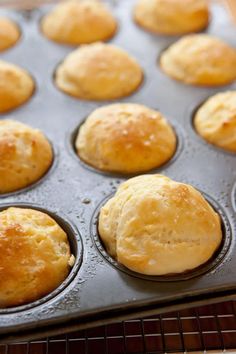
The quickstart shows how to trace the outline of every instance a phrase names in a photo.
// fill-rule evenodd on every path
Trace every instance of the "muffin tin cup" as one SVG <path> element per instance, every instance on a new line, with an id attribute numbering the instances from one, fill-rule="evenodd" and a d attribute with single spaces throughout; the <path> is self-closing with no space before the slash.
<path id="1" fill-rule="evenodd" d="M 33 98 L 36 93 L 37 89 L 37 83 L 34 76 L 33 76 L 31 72 L 30 72 L 24 67 L 22 67 L 16 64 L 9 61 L 10 64 L 14 64 L 15 65 L 20 67 L 18 68 L 25 70 L 30 78 L 32 79 L 34 86 L 32 91 L 28 98 L 24 101 L 15 107 L 9 109 L 3 112 L 0 112 L 0 119 L 3 118 L 10 113 L 14 112 L 28 104 L 29 101 Z M 0 54 L 1 56 L 1 51 Z"/>
<path id="2" fill-rule="evenodd" d="M 175 151 L 171 158 L 159 166 L 139 173 L 138 172 L 134 173 L 128 173 L 130 174 L 124 173 L 124 174 L 117 172 L 111 172 L 103 170 L 98 169 L 87 163 L 83 160 L 81 158 L 77 153 L 75 145 L 76 139 L 81 126 L 85 123 L 86 120 L 89 115 L 72 131 L 73 132 L 68 134 L 67 139 L 67 146 L 72 156 L 86 169 L 94 173 L 97 173 L 106 176 L 116 178 L 126 178 L 126 179 L 134 177 L 140 175 L 140 174 L 159 173 L 168 166 L 176 161 L 184 148 L 184 133 L 178 123 L 172 119 L 167 119 L 168 124 L 171 126 L 174 131 L 176 138 L 177 142 Z"/>
<path id="3" fill-rule="evenodd" d="M 38 20 L 38 30 L 43 37 L 48 41 L 55 44 L 69 48 L 72 50 L 74 49 L 74 50 L 79 46 L 85 44 L 74 44 L 60 43 L 53 40 L 47 37 L 43 32 L 42 26 L 42 22 L 45 16 L 52 10 L 54 5 L 48 5 L 43 12 Z M 114 32 L 106 38 L 103 40 L 100 41 L 110 44 L 109 43 L 115 36 L 119 34 L 120 25 L 118 19 L 116 19 L 117 23 L 116 24 L 116 28 Z M 95 42 L 91 42 L 90 44 L 97 42 L 98 41 L 93 41 Z M 109 0 L 108 3 L 110 2 Z"/>
<path id="4" fill-rule="evenodd" d="M 40 186 L 40 184 L 45 182 L 46 179 L 52 174 L 55 169 L 57 165 L 58 152 L 57 149 L 48 138 L 44 135 L 50 144 L 52 151 L 53 159 L 51 164 L 48 169 L 39 179 L 24 187 L 13 191 L 11 192 L 4 193 L 0 193 L 0 201 L 1 199 L 1 198 L 5 198 L 17 195 L 23 193 L 25 193 L 32 190 L 38 186 Z M 1 204 L 0 206 L 1 208 Z"/>
<path id="5" fill-rule="evenodd" d="M 16 26 L 18 31 L 19 31 L 19 36 L 16 42 L 12 45 L 6 48 L 0 52 L 1 53 L 2 53 L 6 52 L 10 50 L 16 46 L 20 45 L 20 43 L 22 39 L 23 35 L 21 27 L 18 22 L 17 22 L 13 19 L 10 17 L 8 18 L 13 21 Z"/>
<path id="6" fill-rule="evenodd" d="M 0 315 L 5 314 L 15 313 L 32 309 L 34 307 L 39 306 L 44 304 L 50 300 L 55 297 L 65 289 L 72 281 L 79 269 L 82 261 L 83 248 L 81 238 L 77 229 L 73 224 L 62 215 L 57 214 L 54 212 L 33 204 L 27 203 L 16 203 L 10 204 L 0 204 L 0 212 L 10 207 L 28 208 L 37 210 L 46 214 L 53 218 L 64 231 L 67 235 L 70 246 L 71 254 L 75 257 L 75 261 L 68 275 L 64 281 L 54 290 L 50 293 L 39 299 L 33 302 L 28 303 L 24 305 L 6 308 L 4 309 L 0 308 Z"/>
<path id="7" fill-rule="evenodd" d="M 142 73 L 142 78 L 140 82 L 136 88 L 129 94 L 124 95 L 117 98 L 103 99 L 96 99 L 92 100 L 88 98 L 80 98 L 75 95 L 72 94 L 65 91 L 57 86 L 56 79 L 56 73 L 59 66 L 66 60 L 67 56 L 57 63 L 52 74 L 52 81 L 55 88 L 63 94 L 66 95 L 75 100 L 78 100 L 86 102 L 90 102 L 92 101 L 101 104 L 105 105 L 106 104 L 110 104 L 115 103 L 136 95 L 138 91 L 139 91 L 144 87 L 146 83 L 146 79 L 144 70 L 141 65 Z M 72 51 L 77 49 L 75 47 Z"/>
<path id="8" fill-rule="evenodd" d="M 178 40 L 178 38 L 179 38 L 185 35 L 188 35 L 188 33 L 170 34 L 166 34 L 159 32 L 153 31 L 155 30 L 150 30 L 140 25 L 136 22 L 134 18 L 134 14 L 132 12 L 132 19 L 134 23 L 138 29 L 144 31 L 149 35 L 151 34 L 152 35 L 156 37 L 165 38 L 167 39 L 170 38 Z M 208 22 L 206 25 L 199 29 L 191 32 L 190 34 L 202 34 L 206 33 L 208 29 L 211 24 L 212 20 L 212 16 L 213 15 L 209 14 Z M 167 50 L 167 47 L 166 48 Z"/>
<path id="9" fill-rule="evenodd" d="M 0 342 L 8 342 L 25 338 L 32 339 L 97 325 L 125 319 L 171 311 L 186 307 L 216 302 L 220 299 L 232 298 L 236 293 L 235 271 L 236 267 L 236 260 L 234 256 L 236 248 L 236 169 L 235 156 L 217 149 L 200 138 L 192 127 L 192 113 L 207 97 L 226 89 L 218 88 L 189 86 L 171 79 L 160 70 L 156 59 L 162 51 L 176 40 L 172 37 L 155 36 L 137 27 L 132 21 L 132 10 L 136 0 L 111 1 L 112 10 L 119 21 L 119 32 L 110 42 L 125 49 L 129 53 L 136 58 L 144 70 L 145 80 L 136 92 L 125 98 L 103 102 L 80 100 L 68 95 L 57 89 L 53 82 L 52 77 L 56 67 L 73 49 L 47 40 L 41 33 L 39 28 L 40 18 L 52 7 L 47 5 L 29 12 L 1 10 L 2 15 L 8 16 L 18 23 L 22 31 L 21 41 L 14 47 L 1 54 L 3 60 L 15 63 L 32 73 L 37 84 L 37 88 L 32 99 L 18 109 L 2 115 L 0 119 L 15 119 L 32 126 L 36 125 L 51 139 L 52 145 L 57 147 L 54 153 L 54 162 L 51 168 L 43 178 L 27 188 L 4 196 L 0 194 L 0 210 L 13 206 L 32 207 L 48 213 L 68 232 L 72 248 L 77 249 L 76 262 L 65 282 L 51 294 L 33 303 L 0 311 Z M 175 130 L 178 138 L 178 148 L 171 160 L 161 166 L 145 173 L 161 173 L 177 181 L 192 184 L 198 189 L 204 191 L 204 195 L 216 211 L 220 213 L 224 238 L 220 249 L 209 262 L 198 269 L 177 276 L 153 277 L 145 276 L 129 271 L 111 259 L 104 250 L 97 233 L 97 219 L 101 205 L 115 192 L 120 183 L 131 176 L 101 172 L 89 166 L 80 160 L 73 147 L 74 139 L 79 127 L 94 109 L 112 102 L 122 102 L 139 103 L 158 110 L 166 117 Z M 219 12 L 219 4 L 213 4 L 212 9 L 212 19 L 207 31 L 214 35 L 222 37 L 230 42 L 235 43 L 236 30 L 224 12 Z M 231 90 L 236 88 L 233 84 L 226 87 Z"/>
<path id="10" fill-rule="evenodd" d="M 42 15 L 39 21 L 39 26 L 38 24 L 39 32 L 40 32 L 42 36 L 44 36 L 46 40 L 55 44 L 69 48 L 72 50 L 74 49 L 75 50 L 78 46 L 85 45 L 83 44 L 74 44 L 62 43 L 54 41 L 54 40 L 47 37 L 46 36 L 43 32 L 42 27 L 42 22 L 45 16 L 45 15 L 46 14 Z M 116 29 L 113 34 L 105 39 L 101 41 L 109 44 L 109 43 L 113 38 L 113 37 L 117 35 L 119 31 L 119 25 L 118 23 Z M 91 44 L 97 42 L 95 41 L 93 42 L 89 43 Z"/>
<path id="11" fill-rule="evenodd" d="M 208 145 L 208 148 L 212 148 L 224 153 L 227 155 L 228 154 L 232 156 L 236 157 L 236 153 L 233 152 L 222 148 L 221 147 L 209 142 L 200 135 L 197 131 L 194 124 L 195 117 L 198 111 L 211 96 L 212 98 L 212 95 L 211 95 L 207 97 L 204 100 L 196 106 L 192 108 L 187 116 L 189 117 L 189 114 L 191 118 L 191 122 L 190 122 L 192 129 L 197 136 L 204 144 Z M 223 89 L 222 91 L 219 92 L 223 92 Z M 228 91 L 227 89 L 226 91 Z M 187 119 L 189 119 L 188 117 Z"/>
<path id="12" fill-rule="evenodd" d="M 114 196 L 113 194 L 103 200 L 96 209 L 93 215 L 91 224 L 90 228 L 91 230 L 90 232 L 93 237 L 94 242 L 98 250 L 107 261 L 113 266 L 119 270 L 134 277 L 140 278 L 140 279 L 153 281 L 158 282 L 175 282 L 179 281 L 188 280 L 202 275 L 217 267 L 222 262 L 228 251 L 232 240 L 232 232 L 231 228 L 230 223 L 224 211 L 217 202 L 207 195 L 201 192 L 203 196 L 217 213 L 219 214 L 221 221 L 221 227 L 223 236 L 222 241 L 220 245 L 211 258 L 205 263 L 194 269 L 178 274 L 170 274 L 158 276 L 151 276 L 138 273 L 131 270 L 121 264 L 115 259 L 110 256 L 105 247 L 99 235 L 98 226 L 99 214 L 102 207 L 108 200 Z"/>

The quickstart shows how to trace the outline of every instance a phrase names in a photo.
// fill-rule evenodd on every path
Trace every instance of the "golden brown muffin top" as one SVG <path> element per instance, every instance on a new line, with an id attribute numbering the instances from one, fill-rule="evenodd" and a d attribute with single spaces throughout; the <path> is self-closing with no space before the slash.
<path id="1" fill-rule="evenodd" d="M 6 193 L 16 191 L 29 185 L 41 178 L 47 171 L 52 164 L 53 156 L 52 147 L 42 132 L 22 123 L 12 120 L 0 120 L 0 162 L 1 160 L 0 169 L 0 193 Z"/>
<path id="2" fill-rule="evenodd" d="M 0 17 L 0 51 L 3 51 L 15 45 L 18 40 L 20 36 L 20 31 L 18 27 L 12 20 L 2 17 Z"/>
<path id="3" fill-rule="evenodd" d="M 116 21 L 106 6 L 101 2 L 97 0 L 70 0 L 72 1 L 63 2 L 59 4 L 49 13 L 43 18 L 41 25 L 42 31 L 46 37 L 59 43 L 75 45 L 92 43 L 93 42 L 107 40 L 115 34 L 117 26 Z"/>
<path id="4" fill-rule="evenodd" d="M 129 95 L 138 88 L 142 81 L 143 77 L 142 69 L 134 58 L 117 46 L 100 43 L 89 44 L 81 47 L 69 54 L 61 65 L 57 68 L 55 81 L 57 86 L 63 91 L 69 94 L 79 98 L 95 100 L 102 100 L 113 99 Z"/>
<path id="5" fill-rule="evenodd" d="M 102 170 L 123 173 L 136 173 L 158 167 L 170 159 L 174 153 L 176 148 L 176 139 L 174 131 L 163 116 L 157 111 L 151 109 L 143 105 L 130 103 L 118 103 L 99 108 L 92 112 L 81 127 L 78 134 L 75 145 L 79 156 L 86 162 L 97 168 Z"/>
<path id="6" fill-rule="evenodd" d="M 13 64 L 0 60 L 0 113 L 8 111 L 13 109 L 19 106 L 28 100 L 32 96 L 34 89 L 34 82 L 32 78 L 29 73 L 25 70 Z"/>
<path id="7" fill-rule="evenodd" d="M 101 209 L 99 217 L 99 234 L 109 253 L 128 268 L 137 272 L 150 275 L 159 275 L 179 273 L 196 268 L 210 259 L 221 243 L 222 237 L 221 225 L 219 216 L 197 190 L 189 185 L 177 182 L 161 175 L 143 175 L 128 180 L 120 185 L 116 193 Z"/>
<path id="8" fill-rule="evenodd" d="M 208 2 L 204 0 L 138 0 L 134 9 L 134 19 L 139 25 L 150 31 L 158 34 L 171 35 L 185 34 L 202 30 L 208 25 L 209 17 Z"/>
<path id="9" fill-rule="evenodd" d="M 62 229 L 51 217 L 44 213 L 33 209 L 26 209 L 18 207 L 12 207 L 0 212 L 0 251 L 1 255 L 0 260 L 0 308 L 20 305 L 36 300 L 46 295 L 55 289 L 67 277 L 70 267 L 73 263 L 73 256 L 71 259 L 70 249 L 66 233 Z"/>
<path id="10" fill-rule="evenodd" d="M 162 53 L 160 62 L 161 67 L 165 73 L 174 78 L 189 84 L 203 85 L 208 86 L 215 86 L 227 84 L 235 80 L 236 78 L 236 50 L 222 40 L 210 35 L 204 34 L 187 35 L 183 37 Z"/>
<path id="11" fill-rule="evenodd" d="M 236 153 L 236 91 L 229 91 L 225 92 L 219 93 L 209 98 L 198 110 L 195 116 L 194 123 L 196 129 L 199 134 L 210 143 L 229 151 Z"/>

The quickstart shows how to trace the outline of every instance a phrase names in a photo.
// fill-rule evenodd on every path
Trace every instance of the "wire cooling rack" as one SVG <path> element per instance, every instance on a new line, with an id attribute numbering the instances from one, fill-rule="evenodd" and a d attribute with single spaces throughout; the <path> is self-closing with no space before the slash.
<path id="1" fill-rule="evenodd" d="M 170 353 L 184 353 L 196 351 L 202 353 L 214 350 L 222 352 L 232 352 L 236 353 L 236 302 L 232 301 L 219 304 L 209 305 L 142 319 L 119 322 L 113 324 L 86 330 L 30 342 L 25 342 L 6 345 L 0 345 L 0 354 L 100 354 L 145 353 L 149 354 Z"/>

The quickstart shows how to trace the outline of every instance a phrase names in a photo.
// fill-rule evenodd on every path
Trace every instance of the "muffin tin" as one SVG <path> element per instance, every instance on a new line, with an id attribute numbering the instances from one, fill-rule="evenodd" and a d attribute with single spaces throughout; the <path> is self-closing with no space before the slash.
<path id="1" fill-rule="evenodd" d="M 136 93 L 119 101 L 141 103 L 161 111 L 169 120 L 176 130 L 179 142 L 177 152 L 173 159 L 161 168 L 149 173 L 162 173 L 178 181 L 189 183 L 203 192 L 213 206 L 221 214 L 224 239 L 221 249 L 209 263 L 191 273 L 170 277 L 145 277 L 124 269 L 108 256 L 102 246 L 97 235 L 96 222 L 100 206 L 114 193 L 118 185 L 129 177 L 99 172 L 84 164 L 75 154 L 73 147 L 75 131 L 89 113 L 95 108 L 111 102 L 95 102 L 78 100 L 63 93 L 56 88 L 53 81 L 53 76 L 56 67 L 73 48 L 56 44 L 44 38 L 40 31 L 40 20 L 50 7 L 46 6 L 30 11 L 1 10 L 1 14 L 16 20 L 22 31 L 21 39 L 16 46 L 1 54 L 1 58 L 26 68 L 34 77 L 36 84 L 35 93 L 28 102 L 16 110 L 3 115 L 0 119 L 15 119 L 42 130 L 51 141 L 54 151 L 54 165 L 41 181 L 19 192 L 0 196 L 0 206 L 1 210 L 10 205 L 14 206 L 18 205 L 42 209 L 56 218 L 64 229 L 69 232 L 73 252 L 76 256 L 76 263 L 68 278 L 56 291 L 37 302 L 16 308 L 0 310 L 0 342 L 7 342 L 24 338 L 32 339 L 109 322 L 188 307 L 194 304 L 204 304 L 234 297 L 236 293 L 236 277 L 234 273 L 236 266 L 235 250 L 236 222 L 235 214 L 236 210 L 236 156 L 218 149 L 202 140 L 196 133 L 192 125 L 192 117 L 196 108 L 210 96 L 217 92 L 235 88 L 235 84 L 219 88 L 204 88 L 188 86 L 172 80 L 159 69 L 158 60 L 161 52 L 178 38 L 152 35 L 137 27 L 132 21 L 131 14 L 135 0 L 123 0 L 121 1 L 110 1 L 110 5 L 119 22 L 119 30 L 111 42 L 120 46 L 136 57 L 144 69 L 145 79 L 142 85 Z M 212 18 L 207 32 L 217 35 L 236 47 L 236 28 L 231 24 L 227 14 L 219 4 L 212 3 Z"/>

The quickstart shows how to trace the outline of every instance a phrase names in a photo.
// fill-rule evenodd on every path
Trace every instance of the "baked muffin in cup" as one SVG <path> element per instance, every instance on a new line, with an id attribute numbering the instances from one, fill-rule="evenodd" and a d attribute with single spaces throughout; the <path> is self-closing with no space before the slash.
<path id="1" fill-rule="evenodd" d="M 4 308 L 22 305 L 35 301 L 55 290 L 65 279 L 74 263 L 74 257 L 71 253 L 68 238 L 63 229 L 59 226 L 55 220 L 45 213 L 34 209 L 29 209 L 18 207 L 11 207 L 0 212 L 0 250 L 1 254 L 0 263 L 0 308 Z"/>
<path id="2" fill-rule="evenodd" d="M 201 31 L 207 27 L 209 20 L 209 12 L 207 0 L 137 0 L 134 10 L 134 19 L 138 25 L 149 31 L 157 34 L 172 35 L 181 35 L 193 32 Z"/>
<path id="3" fill-rule="evenodd" d="M 20 32 L 19 28 L 15 22 L 10 19 L 4 17 L 0 17 L 0 52 L 10 48 L 14 46 L 16 44 L 20 37 Z"/>
<path id="4" fill-rule="evenodd" d="M 111 100 L 127 96 L 136 91 L 142 82 L 143 78 L 143 73 L 141 68 L 136 60 L 122 49 L 116 46 L 100 43 L 93 43 L 95 44 L 85 45 L 80 47 L 68 55 L 62 63 L 57 68 L 55 75 L 55 84 L 59 89 L 68 94 L 77 98 L 89 100 Z"/>
<path id="5" fill-rule="evenodd" d="M 53 159 L 53 151 L 51 145 L 42 132 L 27 125 L 13 120 L 0 120 L 0 159 L 1 163 L 0 168 L 0 195 L 3 194 L 17 191 L 28 186 L 37 181 L 46 174 L 52 163 Z"/>
<path id="6" fill-rule="evenodd" d="M 162 53 L 160 59 L 160 66 L 165 73 L 172 78 L 188 84 L 204 86 L 216 86 L 229 84 L 236 79 L 236 50 L 222 40 L 210 35 L 204 34 L 196 34 L 183 37 L 173 44 Z"/>
<path id="7" fill-rule="evenodd" d="M 209 98 L 197 111 L 194 118 L 194 125 L 197 132 L 200 136 L 208 142 L 227 151 L 231 152 L 236 153 L 236 91 L 227 91 L 225 92 L 219 93 Z"/>
<path id="8" fill-rule="evenodd" d="M 174 130 L 161 113 L 140 104 L 128 103 L 118 103 L 101 107 L 92 112 L 80 128 L 75 141 L 75 146 L 77 153 L 84 162 L 100 170 L 124 174 L 132 174 L 150 170 L 154 168 L 158 168 L 171 159 L 175 152 L 177 143 L 177 139 Z"/>
<path id="9" fill-rule="evenodd" d="M 150 275 L 169 275 L 178 274 L 195 269 L 209 260 L 220 246 L 222 239 L 222 234 L 220 217 L 200 193 L 193 187 L 187 184 L 176 182 L 167 177 L 160 175 L 142 175 L 128 180 L 120 185 L 114 196 L 106 202 L 100 211 L 98 228 L 100 236 L 108 253 L 123 265 L 135 272 Z"/>
<path id="10" fill-rule="evenodd" d="M 26 102 L 32 95 L 34 91 L 35 87 L 34 81 L 30 75 L 26 70 L 21 68 L 16 65 L 0 60 L 0 114 L 14 109 Z"/>
<path id="11" fill-rule="evenodd" d="M 87 44 L 98 41 L 104 41 L 114 36 L 117 28 L 117 24 L 115 19 L 107 7 L 100 0 L 72 0 L 68 1 L 65 1 L 57 5 L 54 9 L 44 16 L 41 23 L 41 29 L 44 35 L 49 39 L 62 44 L 74 45 Z"/>

